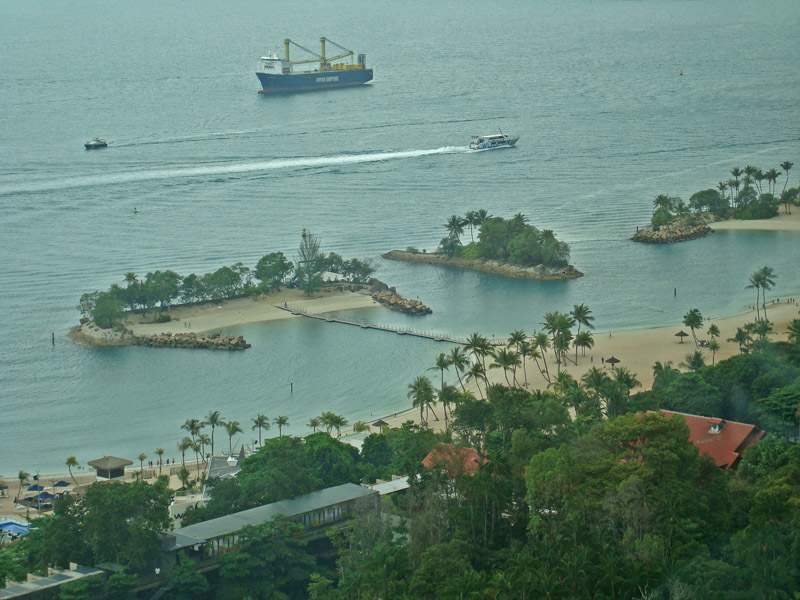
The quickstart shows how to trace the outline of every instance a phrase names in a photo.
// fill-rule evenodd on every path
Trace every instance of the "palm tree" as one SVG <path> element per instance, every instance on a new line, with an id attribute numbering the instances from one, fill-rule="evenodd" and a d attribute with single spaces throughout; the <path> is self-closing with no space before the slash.
<path id="1" fill-rule="evenodd" d="M 756 304 L 757 316 L 758 319 L 760 315 L 760 291 L 761 287 L 760 270 L 756 270 L 749 278 L 750 284 L 744 289 L 750 289 L 755 288 L 757 291 L 757 300 Z"/>
<path id="2" fill-rule="evenodd" d="M 477 333 L 473 333 L 467 338 L 467 342 L 465 345 L 465 350 L 472 353 L 476 360 L 480 360 L 485 371 L 486 368 L 485 358 L 490 353 L 492 348 L 487 338 Z"/>
<path id="3" fill-rule="evenodd" d="M 279 438 L 282 438 L 282 426 L 289 426 L 289 418 L 286 416 L 279 416 L 274 419 L 273 423 L 279 427 Z"/>
<path id="4" fill-rule="evenodd" d="M 469 360 L 464 350 L 459 347 L 453 347 L 448 357 L 449 363 L 454 367 L 461 387 L 462 387 L 462 391 L 466 391 L 461 375 L 469 365 Z"/>
<path id="5" fill-rule="evenodd" d="M 366 432 L 370 431 L 370 426 L 363 421 L 358 421 L 353 424 L 353 429 L 355 433 L 359 433 Z"/>
<path id="6" fill-rule="evenodd" d="M 432 367 L 428 368 L 428 370 L 437 370 L 437 369 L 441 371 L 441 387 L 444 388 L 444 374 L 445 370 L 449 370 L 450 362 L 448 356 L 444 353 L 440 353 L 436 359 L 436 364 Z"/>
<path id="7" fill-rule="evenodd" d="M 258 443 L 260 447 L 262 444 L 262 430 L 269 430 L 270 426 L 269 418 L 265 415 L 259 413 L 256 418 L 251 419 L 253 423 L 252 430 L 258 429 L 259 438 Z"/>
<path id="8" fill-rule="evenodd" d="M 786 176 L 786 181 L 784 186 L 783 191 L 785 191 L 788 184 L 789 178 L 789 172 L 793 165 L 793 163 L 789 161 L 784 161 L 786 162 L 781 163 L 780 167 L 782 168 L 784 173 Z"/>
<path id="9" fill-rule="evenodd" d="M 748 325 L 750 327 L 749 331 L 754 334 L 758 335 L 759 339 L 767 339 L 769 335 L 774 334 L 773 323 L 765 318 L 761 318 L 763 319 L 759 319 L 753 323 Z"/>
<path id="10" fill-rule="evenodd" d="M 206 446 L 211 445 L 211 439 L 209 435 L 204 433 L 200 433 L 197 438 L 196 441 L 197 444 L 200 444 L 200 449 L 201 453 L 204 463 L 207 463 L 207 459 L 205 450 Z"/>
<path id="11" fill-rule="evenodd" d="M 434 392 L 432 384 L 428 378 L 423 376 L 417 376 L 408 387 L 409 390 L 407 394 L 408 398 L 412 399 L 412 407 L 420 409 L 420 423 L 423 425 L 428 425 L 423 416 L 423 411 L 429 404 L 433 397 Z"/>
<path id="12" fill-rule="evenodd" d="M 716 324 L 710 323 L 706 333 L 713 339 L 717 339 L 720 335 L 720 332 Z"/>
<path id="13" fill-rule="evenodd" d="M 215 440 L 214 435 L 215 431 L 215 427 L 222 425 L 223 421 L 219 411 L 210 411 L 205 420 L 205 424 L 210 425 L 212 429 L 211 440 L 211 452 L 213 457 L 215 451 Z"/>
<path id="14" fill-rule="evenodd" d="M 582 303 L 574 305 L 570 314 L 578 325 L 578 328 L 576 334 L 580 333 L 580 326 L 583 325 L 589 329 L 593 329 L 595 328 L 593 324 L 594 318 L 591 311 L 586 304 Z"/>
<path id="15" fill-rule="evenodd" d="M 204 424 L 198 419 L 193 418 L 191 419 L 187 419 L 185 423 L 180 427 L 190 434 L 192 441 L 194 441 L 196 437 L 200 432 Z"/>
<path id="16" fill-rule="evenodd" d="M 575 359 L 577 365 L 577 355 L 579 347 L 583 349 L 582 355 L 585 356 L 585 352 L 586 348 L 593 348 L 594 342 L 592 334 L 588 331 L 583 331 L 576 334 L 573 344 L 576 352 Z"/>
<path id="17" fill-rule="evenodd" d="M 348 420 L 343 417 L 344 416 L 338 415 L 334 415 L 333 424 L 334 428 L 336 428 L 337 432 L 337 437 L 341 437 L 341 429 L 348 424 Z"/>
<path id="18" fill-rule="evenodd" d="M 693 353 L 686 355 L 685 360 L 679 365 L 694 371 L 698 371 L 706 366 L 704 358 L 702 354 L 699 350 L 695 350 Z"/>
<path id="19" fill-rule="evenodd" d="M 66 466 L 68 466 L 69 474 L 76 486 L 78 485 L 72 470 L 73 467 L 78 467 L 79 464 L 75 456 L 71 456 L 66 459 Z"/>
<path id="20" fill-rule="evenodd" d="M 458 394 L 457 388 L 454 386 L 449 384 L 445 384 L 438 393 L 438 401 L 442 404 L 445 423 L 445 429 L 448 430 L 449 426 L 447 413 L 449 405 L 457 402 Z"/>
<path id="21" fill-rule="evenodd" d="M 583 387 L 592 392 L 595 398 L 598 399 L 602 396 L 611 379 L 605 372 L 595 367 L 593 367 L 582 376 Z"/>
<path id="22" fill-rule="evenodd" d="M 795 317 L 789 324 L 787 329 L 788 341 L 796 345 L 800 346 L 800 319 Z"/>
<path id="23" fill-rule="evenodd" d="M 313 433 L 316 433 L 317 428 L 320 427 L 321 423 L 321 419 L 318 417 L 313 417 L 315 418 L 311 418 L 307 426 L 312 428 Z"/>
<path id="24" fill-rule="evenodd" d="M 695 329 L 701 330 L 703 325 L 703 317 L 698 308 L 694 308 L 687 312 L 684 316 L 683 324 L 691 329 L 696 347 L 698 343 L 695 332 Z"/>
<path id="25" fill-rule="evenodd" d="M 140 461 L 140 470 L 143 474 L 143 462 L 147 457 L 148 456 L 144 453 L 140 453 L 138 457 L 138 458 Z"/>
<path id="26" fill-rule="evenodd" d="M 484 369 L 480 362 L 474 362 L 469 368 L 466 373 L 466 377 L 467 381 L 474 379 L 481 399 L 484 399 L 484 394 L 479 385 L 478 381 L 482 379 L 486 384 L 486 374 Z"/>
<path id="27" fill-rule="evenodd" d="M 178 452 L 181 452 L 183 469 L 186 469 L 185 462 L 185 452 L 192 447 L 192 440 L 188 437 L 184 437 L 177 445 Z"/>
<path id="28" fill-rule="evenodd" d="M 634 373 L 630 372 L 630 370 L 624 367 L 620 367 L 614 371 L 614 380 L 619 386 L 625 390 L 628 397 L 630 396 L 630 390 L 641 386 L 641 384 Z"/>
<path id="29" fill-rule="evenodd" d="M 546 360 L 546 353 L 550 345 L 548 335 L 544 332 L 534 332 L 534 335 L 532 339 L 532 345 L 540 354 L 543 360 L 544 370 L 540 368 L 540 372 L 549 384 L 550 380 L 549 371 Z"/>
<path id="30" fill-rule="evenodd" d="M 514 369 L 520 365 L 520 358 L 516 353 L 506 348 L 501 348 L 495 355 L 495 361 L 490 365 L 490 369 L 495 368 L 503 368 L 505 378 L 509 387 L 513 387 L 508 378 L 508 371 Z"/>
<path id="31" fill-rule="evenodd" d="M 457 215 L 452 215 L 445 224 L 445 227 L 449 233 L 450 236 L 456 239 L 459 245 L 460 243 L 460 235 L 464 233 L 463 226 L 466 224 L 463 218 Z"/>
<path id="32" fill-rule="evenodd" d="M 742 327 L 738 327 L 734 337 L 728 339 L 729 342 L 734 342 L 739 345 L 740 353 L 745 354 L 749 352 L 750 347 L 752 344 L 752 337 L 747 328 Z"/>
<path id="33" fill-rule="evenodd" d="M 232 438 L 235 434 L 243 432 L 238 421 L 231 421 L 223 424 L 229 437 L 229 456 L 233 454 L 232 447 Z"/>
<path id="34" fill-rule="evenodd" d="M 530 342 L 526 339 L 520 342 L 517 346 L 517 350 L 519 355 L 522 359 L 522 363 L 524 376 L 524 387 L 528 387 L 527 371 L 526 366 L 526 359 L 533 356 L 534 350 Z M 538 356 L 538 352 L 536 355 Z"/>
<path id="35" fill-rule="evenodd" d="M 31 476 L 30 474 L 22 470 L 21 469 L 18 473 L 19 486 L 18 499 L 21 500 L 22 498 L 22 488 L 29 480 Z"/>
<path id="36" fill-rule="evenodd" d="M 473 228 L 480 225 L 480 217 L 476 211 L 468 211 L 465 216 L 465 223 L 469 226 L 470 230 L 471 240 L 474 242 Z"/>
<path id="37" fill-rule="evenodd" d="M 764 318 L 767 319 L 766 308 L 766 292 L 774 287 L 776 275 L 771 267 L 764 265 L 758 272 L 762 291 L 763 289 L 762 296 Z"/>
<path id="38" fill-rule="evenodd" d="M 667 361 L 663 364 L 657 360 L 653 367 L 653 372 L 654 380 L 652 385 L 652 389 L 660 388 L 664 388 L 670 385 L 680 374 L 678 370 L 672 367 L 672 361 Z"/>
<path id="39" fill-rule="evenodd" d="M 159 477 L 160 477 L 162 473 L 163 455 L 166 451 L 164 449 L 159 447 L 154 452 L 159 458 L 158 457 L 159 471 Z"/>
<path id="40" fill-rule="evenodd" d="M 708 348 L 712 353 L 712 366 L 716 365 L 715 364 L 715 356 L 716 352 L 720 349 L 720 346 L 716 339 L 712 339 L 708 344 Z"/>

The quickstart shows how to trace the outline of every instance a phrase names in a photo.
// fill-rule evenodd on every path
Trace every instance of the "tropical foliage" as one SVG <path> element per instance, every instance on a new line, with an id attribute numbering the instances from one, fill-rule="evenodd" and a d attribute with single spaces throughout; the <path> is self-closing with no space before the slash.
<path id="1" fill-rule="evenodd" d="M 77 308 L 83 316 L 90 316 L 100 327 L 111 327 L 123 318 L 126 311 L 152 312 L 154 321 L 167 316 L 166 311 L 175 303 L 189 304 L 223 300 L 261 293 L 270 293 L 283 285 L 300 288 L 309 293 L 323 285 L 322 272 L 327 271 L 339 274 L 344 280 L 354 283 L 367 283 L 375 269 L 369 263 L 355 258 L 346 260 L 336 253 L 326 254 L 320 250 L 320 240 L 311 234 L 306 234 L 298 251 L 298 259 L 292 263 L 280 251 L 264 255 L 252 270 L 240 262 L 203 275 L 191 274 L 183 276 L 172 270 L 148 272 L 142 280 L 133 271 L 124 275 L 125 287 L 114 283 L 109 290 L 82 294 Z"/>
<path id="2" fill-rule="evenodd" d="M 440 243 L 439 251 L 451 257 L 458 257 L 471 260 L 481 259 L 502 261 L 521 266 L 530 267 L 539 265 L 561 267 L 568 265 L 570 253 L 569 245 L 556 239 L 552 230 L 541 230 L 527 223 L 527 217 L 520 213 L 509 219 L 489 216 L 485 210 L 467 212 L 467 217 L 451 216 L 445 224 L 448 234 Z M 465 226 L 469 226 L 471 241 L 466 245 L 462 245 L 461 239 Z M 478 229 L 478 241 L 474 242 L 474 228 Z"/>

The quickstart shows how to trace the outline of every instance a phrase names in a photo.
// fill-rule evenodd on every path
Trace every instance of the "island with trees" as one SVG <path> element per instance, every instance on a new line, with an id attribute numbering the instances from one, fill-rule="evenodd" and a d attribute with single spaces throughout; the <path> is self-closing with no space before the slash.
<path id="1" fill-rule="evenodd" d="M 791 214 L 791 206 L 800 202 L 800 187 L 789 187 L 789 172 L 794 163 L 785 160 L 780 166 L 783 172 L 773 168 L 766 171 L 748 164 L 744 169 L 735 166 L 730 172 L 731 179 L 719 182 L 716 187 L 695 192 L 686 203 L 679 197 L 660 193 L 653 201 L 653 213 L 649 228 L 638 228 L 631 240 L 646 243 L 671 243 L 695 239 L 709 235 L 712 231 L 708 223 L 723 220 L 749 220 L 768 219 L 778 216 L 781 205 L 785 214 Z M 782 191 L 778 192 L 779 178 L 785 174 Z"/>
<path id="2" fill-rule="evenodd" d="M 465 216 L 452 215 L 445 224 L 448 235 L 442 238 L 436 252 L 430 253 L 409 246 L 405 251 L 393 250 L 383 255 L 387 259 L 430 264 L 475 270 L 510 277 L 544 280 L 563 280 L 581 277 L 582 273 L 569 264 L 570 250 L 568 243 L 557 240 L 552 230 L 545 229 L 541 230 L 528 223 L 527 217 L 520 213 L 509 219 L 489 215 L 485 209 L 468 211 Z M 466 245 L 461 240 L 468 226 L 470 241 Z"/>
<path id="3" fill-rule="evenodd" d="M 77 309 L 82 315 L 81 326 L 73 329 L 69 337 L 76 341 L 85 341 L 87 330 L 96 334 L 90 341 L 93 345 L 134 345 L 227 349 L 242 349 L 250 346 L 240 337 L 213 335 L 199 337 L 192 332 L 171 335 L 134 336 L 125 325 L 131 318 L 150 319 L 152 323 L 168 323 L 172 321 L 171 308 L 197 306 L 244 298 L 266 299 L 283 287 L 299 290 L 307 297 L 318 292 L 373 291 L 377 294 L 385 287 L 371 277 L 374 271 L 370 263 L 356 258 L 346 259 L 334 252 L 327 254 L 321 251 L 319 238 L 303 230 L 303 238 L 293 262 L 281 252 L 271 252 L 261 257 L 252 269 L 240 262 L 200 275 L 193 273 L 184 276 L 172 270 L 159 270 L 147 273 L 143 279 L 132 272 L 125 273 L 123 286 L 115 283 L 107 290 L 82 294 Z M 375 291 L 369 288 L 377 284 Z"/>

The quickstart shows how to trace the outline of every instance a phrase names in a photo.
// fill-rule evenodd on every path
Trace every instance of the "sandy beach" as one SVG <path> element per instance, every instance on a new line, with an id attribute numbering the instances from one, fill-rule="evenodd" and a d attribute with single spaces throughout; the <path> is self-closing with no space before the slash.
<path id="1" fill-rule="evenodd" d="M 790 214 L 785 214 L 781 211 L 779 215 L 770 219 L 752 220 L 728 220 L 711 223 L 708 225 L 714 230 L 739 230 L 744 231 L 748 230 L 757 231 L 787 231 L 800 232 L 800 209 L 795 206 L 795 210 Z"/>
<path id="2" fill-rule="evenodd" d="M 277 307 L 287 306 L 313 313 L 320 313 L 382 306 L 372 299 L 367 289 L 358 292 L 344 291 L 329 291 L 317 293 L 309 298 L 299 289 L 284 289 L 279 292 L 254 298 L 244 298 L 206 303 L 201 305 L 175 306 L 168 311 L 173 320 L 166 323 L 153 323 L 153 313 L 127 315 L 125 322 L 127 329 L 137 336 L 167 333 L 215 333 L 230 327 L 246 324 L 286 319 L 303 318 Z M 74 342 L 88 345 L 119 344 L 121 333 L 97 328 L 92 323 L 72 329 L 69 336 Z"/>
<path id="3" fill-rule="evenodd" d="M 563 368 L 578 380 L 593 366 L 611 372 L 611 367 L 602 360 L 613 356 L 621 361 L 617 367 L 625 367 L 636 375 L 643 387 L 634 389 L 634 393 L 651 388 L 653 380 L 652 367 L 657 360 L 663 364 L 669 360 L 676 369 L 696 349 L 692 337 L 679 338 L 675 334 L 682 330 L 690 334 L 690 330 L 679 323 L 672 326 L 615 332 L 594 332 L 595 347 L 584 356 L 579 352 L 577 365 L 570 364 Z M 707 339 L 705 332 L 710 323 L 716 324 L 721 334 L 718 340 L 721 349 L 715 353 L 715 362 L 739 354 L 738 344 L 727 340 L 735 335 L 737 328 L 755 319 L 755 309 L 739 314 L 721 318 L 705 319 L 703 330 L 697 332 L 698 340 Z M 767 303 L 767 314 L 777 335 L 770 336 L 771 341 L 786 340 L 787 325 L 793 318 L 800 318 L 800 306 L 797 298 L 792 302 L 783 299 L 779 302 Z M 419 422 L 419 410 L 409 409 L 402 412 L 381 417 L 394 428 L 409 420 Z M 527 361 L 528 390 L 547 388 L 547 383 L 532 361 Z M 506 384 L 503 369 L 490 369 L 489 374 L 490 383 Z M 436 430 L 444 430 L 444 422 L 439 414 L 440 420 L 435 422 L 431 416 L 429 425 Z M 552 374 L 556 369 L 554 356 L 550 352 L 546 358 Z M 712 363 L 711 353 L 705 348 L 697 348 L 703 352 L 707 365 Z M 517 372 L 517 381 L 524 382 L 524 375 L 521 368 Z M 454 374 L 446 371 L 446 378 L 453 384 Z M 478 396 L 473 382 L 466 387 Z M 439 407 L 436 413 L 442 413 Z"/>

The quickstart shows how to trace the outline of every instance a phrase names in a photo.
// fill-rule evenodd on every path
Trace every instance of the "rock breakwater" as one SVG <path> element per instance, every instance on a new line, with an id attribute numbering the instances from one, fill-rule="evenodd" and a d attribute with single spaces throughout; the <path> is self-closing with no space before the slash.
<path id="1" fill-rule="evenodd" d="M 584 275 L 573 266 L 569 265 L 562 267 L 547 267 L 541 264 L 534 267 L 526 267 L 490 260 L 471 260 L 459 258 L 450 258 L 443 254 L 427 253 L 417 253 L 397 250 L 393 250 L 382 255 L 386 259 L 439 265 L 449 267 L 474 270 L 508 277 L 538 280 L 566 280 L 580 277 Z"/>
<path id="2" fill-rule="evenodd" d="M 636 242 L 654 244 L 661 244 L 681 242 L 701 238 L 710 235 L 713 231 L 707 224 L 700 224 L 702 225 L 664 228 L 657 231 L 649 230 L 640 230 L 630 239 Z"/>
<path id="3" fill-rule="evenodd" d="M 429 314 L 433 313 L 431 309 L 418 300 L 404 298 L 404 297 L 397 293 L 395 287 L 391 287 L 386 290 L 373 293 L 370 296 L 376 301 L 390 309 L 407 314 L 420 315 Z"/>
<path id="4" fill-rule="evenodd" d="M 154 347 L 165 347 L 222 350 L 243 350 L 251 347 L 251 344 L 247 343 L 241 335 L 237 337 L 232 335 L 222 336 L 218 334 L 213 334 L 209 336 L 199 336 L 193 332 L 172 334 L 168 332 L 161 334 L 151 335 L 133 336 L 133 344 Z"/>
<path id="5" fill-rule="evenodd" d="M 170 332 L 148 335 L 135 335 L 127 327 L 117 325 L 112 329 L 101 328 L 89 320 L 82 319 L 81 325 L 72 329 L 67 336 L 78 344 L 86 346 L 123 346 L 138 345 L 152 347 L 227 350 L 242 350 L 252 347 L 241 335 L 237 337 L 232 335 L 223 336 L 217 333 L 206 336 L 191 332 L 174 334 Z"/>

